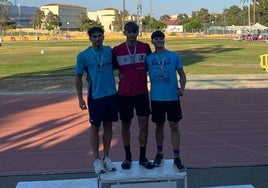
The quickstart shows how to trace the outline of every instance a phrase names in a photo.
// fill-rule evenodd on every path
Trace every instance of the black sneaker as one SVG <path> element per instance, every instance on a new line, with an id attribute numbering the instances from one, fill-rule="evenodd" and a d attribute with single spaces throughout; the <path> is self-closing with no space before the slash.
<path id="1" fill-rule="evenodd" d="M 123 170 L 124 169 L 130 169 L 132 165 L 132 160 L 127 158 L 122 162 L 121 166 Z"/>
<path id="2" fill-rule="evenodd" d="M 145 158 L 144 160 L 140 161 L 139 160 L 139 165 L 140 165 L 147 169 L 153 169 L 154 168 L 154 164 L 147 159 Z"/>
<path id="3" fill-rule="evenodd" d="M 180 157 L 175 157 L 174 160 L 173 165 L 176 170 L 180 172 L 181 172 L 185 171 L 185 167 L 184 166 L 181 162 L 181 161 Z"/>
<path id="4" fill-rule="evenodd" d="M 162 165 L 164 162 L 163 153 L 160 153 L 158 152 L 155 157 L 153 162 L 154 166 L 158 167 L 162 166 Z"/>

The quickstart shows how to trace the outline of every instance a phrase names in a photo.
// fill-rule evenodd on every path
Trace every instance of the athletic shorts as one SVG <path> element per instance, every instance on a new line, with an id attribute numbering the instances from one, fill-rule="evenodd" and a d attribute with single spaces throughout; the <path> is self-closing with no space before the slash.
<path id="1" fill-rule="evenodd" d="M 180 121 L 182 118 L 182 112 L 180 102 L 181 101 L 178 100 L 174 101 L 151 101 L 152 115 L 152 122 L 157 123 L 164 123 L 166 120 L 166 114 L 167 116 L 167 120 L 170 121 Z"/>
<path id="2" fill-rule="evenodd" d="M 101 122 L 106 121 L 110 122 L 114 122 L 118 121 L 118 97 L 116 93 L 115 95 L 113 95 L 105 97 L 98 99 L 93 99 L 89 97 L 88 98 L 88 102 L 89 120 L 92 126 L 100 126 Z"/>
<path id="3" fill-rule="evenodd" d="M 125 96 L 119 95 L 119 109 L 120 119 L 123 121 L 129 121 L 133 118 L 134 114 L 134 110 L 136 111 L 136 115 L 139 116 L 149 116 L 151 113 L 150 107 L 149 94 L 147 93 L 143 94 L 134 96 Z"/>

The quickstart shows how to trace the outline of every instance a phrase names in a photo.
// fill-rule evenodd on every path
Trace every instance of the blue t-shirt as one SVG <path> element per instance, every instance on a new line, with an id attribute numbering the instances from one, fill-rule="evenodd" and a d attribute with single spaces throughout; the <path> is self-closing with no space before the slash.
<path id="1" fill-rule="evenodd" d="M 177 91 L 178 87 L 177 70 L 183 68 L 182 60 L 181 60 L 180 56 L 173 52 L 165 49 L 164 53 L 158 53 L 154 52 L 146 57 L 146 64 L 148 69 L 151 85 L 151 100 L 156 101 L 171 101 L 178 100 L 178 96 Z"/>
<path id="2" fill-rule="evenodd" d="M 117 93 L 115 81 L 113 72 L 112 61 L 112 56 L 111 47 L 107 46 L 103 46 L 101 50 L 95 50 L 91 47 L 89 47 L 77 55 L 76 67 L 75 68 L 75 73 L 81 75 L 85 72 L 89 75 L 90 79 L 89 83 L 88 84 L 88 96 L 93 98 L 94 99 L 102 98 L 103 97 L 112 95 Z"/>

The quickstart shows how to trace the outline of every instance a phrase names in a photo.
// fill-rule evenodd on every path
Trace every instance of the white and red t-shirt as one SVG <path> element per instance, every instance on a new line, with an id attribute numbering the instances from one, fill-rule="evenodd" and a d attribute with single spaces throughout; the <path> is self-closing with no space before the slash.
<path id="1" fill-rule="evenodd" d="M 137 41 L 136 46 L 127 46 L 125 42 L 119 45 L 114 47 L 112 51 L 113 57 L 113 64 L 116 69 L 119 69 L 119 81 L 118 94 L 125 96 L 131 96 L 143 94 L 148 92 L 147 83 L 147 72 L 145 62 L 145 56 L 151 53 L 151 49 L 149 44 L 141 42 L 142 41 Z"/>

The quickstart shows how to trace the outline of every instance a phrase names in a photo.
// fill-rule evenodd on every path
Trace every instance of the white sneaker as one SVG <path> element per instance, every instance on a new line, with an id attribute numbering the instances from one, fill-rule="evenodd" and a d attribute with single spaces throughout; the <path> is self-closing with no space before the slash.
<path id="1" fill-rule="evenodd" d="M 104 167 L 103 162 L 101 159 L 96 159 L 94 162 L 94 169 L 96 174 L 105 173 L 106 172 Z"/>
<path id="2" fill-rule="evenodd" d="M 115 166 L 112 162 L 110 158 L 106 156 L 104 159 L 104 166 L 107 172 L 108 171 L 109 172 L 116 171 L 116 167 Z"/>

